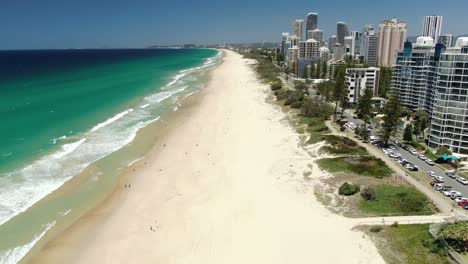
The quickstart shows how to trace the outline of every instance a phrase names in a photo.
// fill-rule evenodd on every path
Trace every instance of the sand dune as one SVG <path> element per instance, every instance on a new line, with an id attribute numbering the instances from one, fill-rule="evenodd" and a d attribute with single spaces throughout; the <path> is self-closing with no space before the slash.
<path id="1" fill-rule="evenodd" d="M 120 188 L 116 205 L 96 209 L 59 237 L 48 244 L 32 262 L 39 263 L 146 263 L 174 264 L 267 263 L 385 263 L 369 239 L 359 232 L 352 231 L 353 221 L 331 213 L 318 202 L 313 194 L 314 179 L 322 173 L 312 163 L 309 154 L 297 145 L 299 138 L 287 123 L 280 109 L 266 102 L 268 86 L 259 84 L 247 60 L 232 52 L 225 50 L 224 63 L 214 70 L 210 81 L 185 110 L 185 116 L 171 123 L 170 132 L 146 158 L 147 165 L 140 166 L 129 180 L 132 188 Z M 312 171 L 311 180 L 305 181 L 303 171 Z"/>

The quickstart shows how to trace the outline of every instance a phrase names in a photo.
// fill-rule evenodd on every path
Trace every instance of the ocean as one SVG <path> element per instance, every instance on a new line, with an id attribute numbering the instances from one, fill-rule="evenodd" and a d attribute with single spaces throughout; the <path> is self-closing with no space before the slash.
<path id="1" fill-rule="evenodd" d="M 148 146 L 129 147 L 140 129 L 157 122 L 164 113 L 177 110 L 180 105 L 178 99 L 189 96 L 202 87 L 207 71 L 219 63 L 219 51 L 207 49 L 129 49 L 125 50 L 47 50 L 25 51 L 0 51 L 0 257 L 0 263 L 17 263 L 55 226 L 77 218 L 86 209 L 112 189 L 121 169 L 136 161 L 148 150 Z M 78 182 L 72 190 L 64 191 L 48 199 L 43 199 L 72 179 Z M 86 172 L 82 179 L 73 178 Z"/>

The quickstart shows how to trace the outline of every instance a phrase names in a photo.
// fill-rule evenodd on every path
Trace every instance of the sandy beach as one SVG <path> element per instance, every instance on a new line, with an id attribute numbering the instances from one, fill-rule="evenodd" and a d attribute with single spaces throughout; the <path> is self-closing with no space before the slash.
<path id="1" fill-rule="evenodd" d="M 211 72 L 211 77 L 206 86 L 191 99 L 167 125 L 167 133 L 159 138 L 155 148 L 123 179 L 118 189 L 100 206 L 87 214 L 59 236 L 48 243 L 30 259 L 29 263 L 141 263 L 180 264 L 261 263 L 385 263 L 371 240 L 360 232 L 351 230 L 355 222 L 330 212 L 314 196 L 314 180 L 323 175 L 313 163 L 309 153 L 299 145 L 299 136 L 289 124 L 280 108 L 267 101 L 269 87 L 259 83 L 251 67 L 252 61 L 246 60 L 234 52 L 224 51 L 223 63 Z M 311 172 L 310 180 L 304 180 L 304 172 Z"/>

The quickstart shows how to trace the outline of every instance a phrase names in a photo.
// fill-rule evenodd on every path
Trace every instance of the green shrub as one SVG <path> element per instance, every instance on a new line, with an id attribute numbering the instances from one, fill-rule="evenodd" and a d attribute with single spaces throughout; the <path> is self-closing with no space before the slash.
<path id="1" fill-rule="evenodd" d="M 275 94 L 278 101 L 284 100 L 287 99 L 292 92 L 291 90 L 277 90 L 279 91 L 275 91 L 279 93 Z"/>
<path id="2" fill-rule="evenodd" d="M 396 221 L 393 223 L 392 223 L 391 227 L 397 228 L 399 225 L 400 224 Z"/>
<path id="3" fill-rule="evenodd" d="M 361 196 L 362 196 L 364 200 L 369 201 L 375 200 L 377 197 L 375 190 L 373 187 L 365 187 L 361 192 Z"/>
<path id="4" fill-rule="evenodd" d="M 285 102 L 284 105 L 288 106 L 295 102 L 302 101 L 304 100 L 304 92 L 300 90 L 296 90 L 291 93 L 290 93 Z"/>
<path id="5" fill-rule="evenodd" d="M 370 229 L 371 232 L 377 233 L 383 230 L 383 227 L 381 226 L 372 226 Z"/>
<path id="6" fill-rule="evenodd" d="M 333 107 L 327 104 L 320 102 L 317 98 L 314 98 L 305 100 L 301 108 L 301 114 L 305 117 L 314 118 L 318 117 L 322 119 L 328 119 L 331 115 L 333 112 Z"/>
<path id="7" fill-rule="evenodd" d="M 354 185 L 347 182 L 346 182 L 342 184 L 339 189 L 339 194 L 341 195 L 350 196 L 355 194 L 360 191 L 360 186 L 358 185 Z"/>
<path id="8" fill-rule="evenodd" d="M 270 87 L 272 91 L 276 91 L 282 89 L 282 83 L 280 82 L 273 82 L 275 83 L 271 83 L 270 86 Z"/>
<path id="9" fill-rule="evenodd" d="M 301 107 L 303 103 L 303 101 L 297 101 L 290 104 L 291 108 L 297 109 L 301 108 Z"/>

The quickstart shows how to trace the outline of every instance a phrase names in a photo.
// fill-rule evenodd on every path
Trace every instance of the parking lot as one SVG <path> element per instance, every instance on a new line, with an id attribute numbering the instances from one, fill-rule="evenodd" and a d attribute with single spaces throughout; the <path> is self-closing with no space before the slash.
<path id="1" fill-rule="evenodd" d="M 401 154 L 401 158 L 402 158 L 415 165 L 419 168 L 419 171 L 423 172 L 427 177 L 431 177 L 427 173 L 427 171 L 433 171 L 436 176 L 442 176 L 444 181 L 441 185 L 452 187 L 451 190 L 458 191 L 462 194 L 463 197 L 468 197 L 468 185 L 464 185 L 453 178 L 446 176 L 445 171 L 436 165 L 432 166 L 428 164 L 417 156 L 412 154 L 408 151 L 396 145 L 393 145 L 393 152 Z"/>
<path id="2" fill-rule="evenodd" d="M 427 174 L 428 171 L 434 171 L 435 176 L 439 176 L 443 177 L 444 183 L 440 183 L 445 186 L 451 187 L 450 190 L 457 191 L 461 193 L 462 197 L 468 198 L 468 185 L 464 185 L 456 180 L 456 178 L 452 178 L 448 177 L 443 169 L 436 165 L 431 166 L 424 161 L 419 158 L 418 155 L 413 155 L 408 151 L 400 147 L 395 144 L 392 144 L 392 151 L 397 154 L 402 156 L 400 157 L 406 160 L 410 163 L 415 165 L 418 167 L 419 171 L 426 175 L 431 181 L 436 180 Z M 345 115 L 346 118 L 356 126 L 362 125 L 364 122 L 356 118 L 350 113 L 347 112 Z M 371 135 L 378 135 L 378 128 L 372 127 L 371 131 Z M 400 164 L 409 173 L 410 171 Z M 428 188 L 432 188 L 432 187 L 428 185 Z M 353 129 L 347 128 L 351 131 Z M 440 194 L 442 197 L 443 195 L 441 192 Z M 421 152 L 417 154 L 422 154 Z"/>

